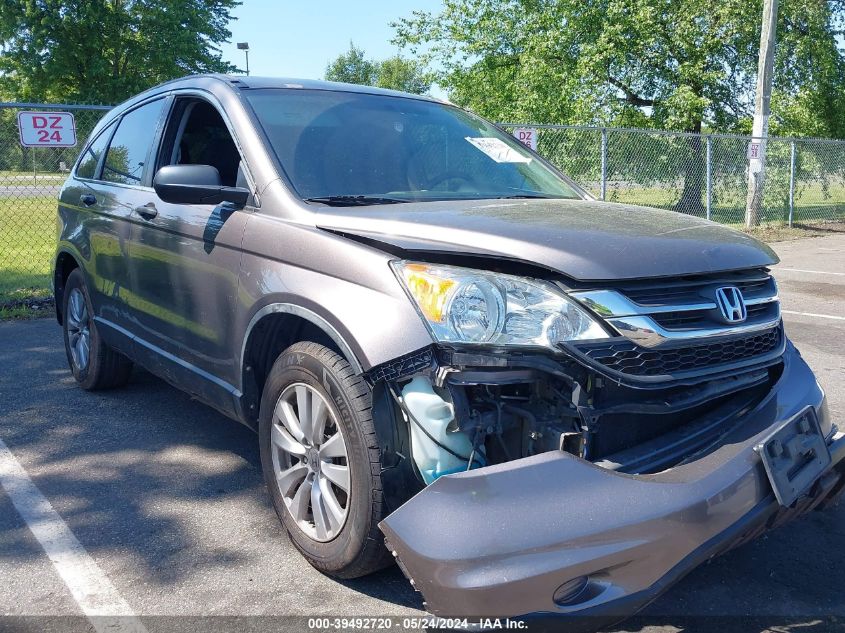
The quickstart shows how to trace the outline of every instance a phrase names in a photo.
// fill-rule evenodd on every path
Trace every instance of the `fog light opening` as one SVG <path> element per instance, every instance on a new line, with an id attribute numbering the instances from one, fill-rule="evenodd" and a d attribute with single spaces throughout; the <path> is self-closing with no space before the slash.
<path id="1" fill-rule="evenodd" d="M 581 576 L 566 582 L 559 586 L 555 591 L 553 595 L 553 601 L 559 606 L 566 606 L 576 602 L 579 597 L 585 590 L 589 584 L 589 578 L 586 576 Z"/>

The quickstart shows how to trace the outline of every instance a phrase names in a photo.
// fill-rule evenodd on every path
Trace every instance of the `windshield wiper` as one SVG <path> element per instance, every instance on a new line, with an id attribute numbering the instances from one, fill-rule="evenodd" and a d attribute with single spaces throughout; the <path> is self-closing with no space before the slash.
<path id="1" fill-rule="evenodd" d="M 516 194 L 512 195 L 496 196 L 497 199 L 558 199 L 562 197 L 558 196 L 553 196 L 537 194 Z"/>
<path id="2" fill-rule="evenodd" d="M 411 202 L 410 200 L 404 199 L 385 197 L 360 195 L 336 195 L 330 196 L 304 198 L 308 202 L 315 202 L 325 204 L 329 206 L 362 206 L 382 204 L 394 204 Z"/>

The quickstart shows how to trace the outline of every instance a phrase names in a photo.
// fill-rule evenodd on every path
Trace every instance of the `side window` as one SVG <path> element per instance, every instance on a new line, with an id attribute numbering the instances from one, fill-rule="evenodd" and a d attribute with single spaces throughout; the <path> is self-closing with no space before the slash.
<path id="1" fill-rule="evenodd" d="M 180 99 L 173 110 L 174 114 L 171 118 L 162 151 L 159 166 L 172 165 L 210 165 L 216 168 L 220 175 L 222 184 L 226 186 L 236 186 L 238 182 L 239 170 L 241 159 L 238 149 L 221 115 L 210 103 L 196 99 Z"/>
<path id="2" fill-rule="evenodd" d="M 123 116 L 113 137 L 107 153 L 103 170 L 102 179 L 110 182 L 126 184 L 140 184 L 143 177 L 145 164 L 162 110 L 164 99 L 159 99 L 131 111 Z"/>
<path id="3" fill-rule="evenodd" d="M 97 176 L 96 171 L 101 155 L 104 152 L 114 128 L 113 122 L 101 132 L 98 136 L 85 150 L 83 154 L 80 158 L 76 170 L 76 174 L 77 178 L 93 179 Z"/>

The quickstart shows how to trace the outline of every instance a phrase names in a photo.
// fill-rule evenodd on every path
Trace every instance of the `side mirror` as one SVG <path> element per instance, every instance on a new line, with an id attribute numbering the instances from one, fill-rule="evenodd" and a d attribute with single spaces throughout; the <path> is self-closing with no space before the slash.
<path id="1" fill-rule="evenodd" d="M 208 204 L 215 205 L 226 202 L 232 203 L 238 207 L 243 207 L 248 201 L 250 194 L 249 190 L 241 187 L 229 187 L 221 184 L 219 172 L 215 167 L 208 165 L 171 165 L 160 168 L 154 177 L 153 186 L 157 194 L 164 202 L 179 204 Z"/>

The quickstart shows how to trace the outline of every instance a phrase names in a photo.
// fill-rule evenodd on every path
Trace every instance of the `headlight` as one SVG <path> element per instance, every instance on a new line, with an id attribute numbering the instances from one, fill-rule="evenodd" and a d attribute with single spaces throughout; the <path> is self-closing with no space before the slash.
<path id="1" fill-rule="evenodd" d="M 549 283 L 532 279 L 443 265 L 395 261 L 391 265 L 437 341 L 499 345 L 555 347 L 561 341 L 601 339 L 609 336 L 600 324 L 584 310 Z"/>

